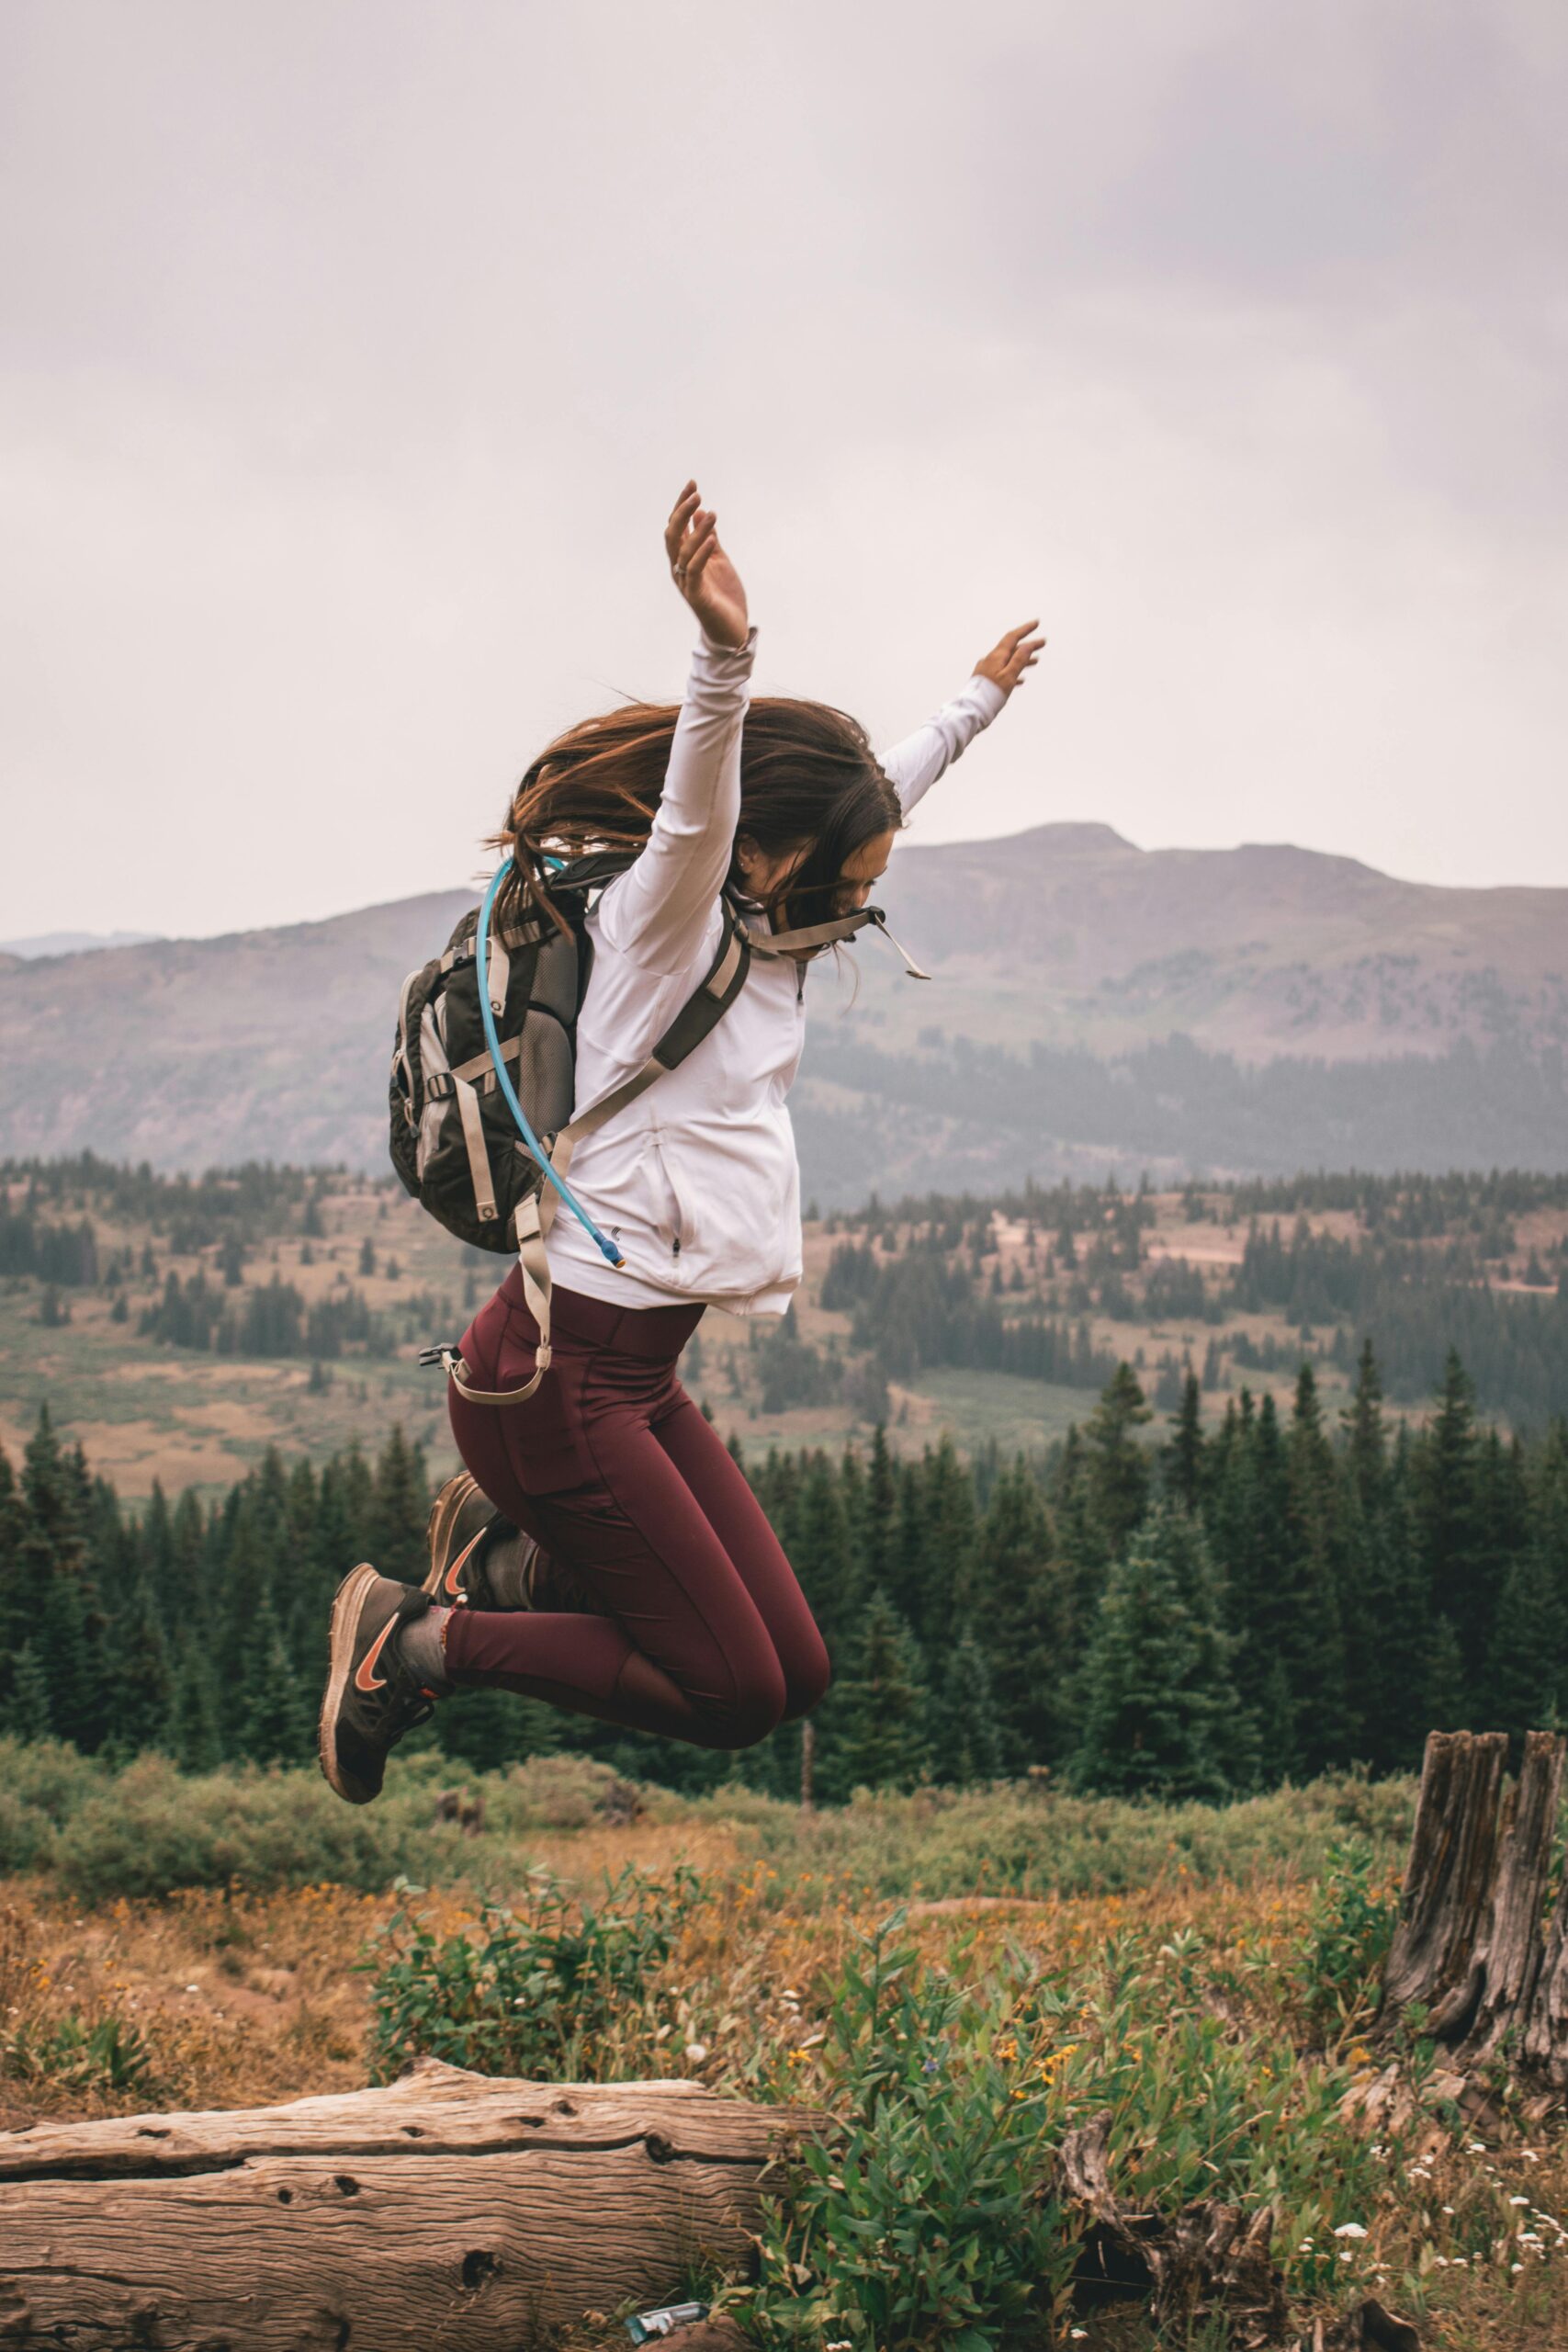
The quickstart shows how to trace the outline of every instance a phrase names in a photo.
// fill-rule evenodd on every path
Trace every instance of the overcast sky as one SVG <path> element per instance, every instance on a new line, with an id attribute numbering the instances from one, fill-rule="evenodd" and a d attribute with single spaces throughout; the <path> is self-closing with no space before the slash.
<path id="1" fill-rule="evenodd" d="M 678 693 L 690 634 L 662 565 L 660 524 L 688 471 L 716 505 L 761 627 L 759 685 L 839 701 L 887 740 L 955 689 L 1003 626 L 1039 613 L 1052 642 L 1038 672 L 919 818 L 921 840 L 998 834 L 1049 819 L 1103 820 L 1145 846 L 1292 840 L 1433 882 L 1568 882 L 1568 439 L 1563 420 L 1568 15 L 1558 0 L 996 0 L 980 11 L 920 0 L 604 0 L 581 7 L 519 0 L 8 0 L 0 14 L 0 513 L 6 684 L 0 698 L 0 937 L 63 927 L 200 933 L 314 917 L 464 880 L 526 758 L 560 725 L 626 695 Z"/>

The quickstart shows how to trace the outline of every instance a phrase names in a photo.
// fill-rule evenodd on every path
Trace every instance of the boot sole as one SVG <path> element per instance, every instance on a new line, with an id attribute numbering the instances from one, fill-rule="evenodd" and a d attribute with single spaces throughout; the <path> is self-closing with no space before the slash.
<path id="1" fill-rule="evenodd" d="M 321 1770 L 335 1793 L 350 1804 L 364 1804 L 372 1800 L 357 1793 L 345 1782 L 337 1757 L 336 1732 L 346 1686 L 352 1673 L 360 1606 L 368 1588 L 380 1580 L 376 1567 L 364 1562 L 351 1571 L 339 1587 L 333 1604 L 330 1625 L 329 1676 L 319 1719 L 318 1749 Z"/>

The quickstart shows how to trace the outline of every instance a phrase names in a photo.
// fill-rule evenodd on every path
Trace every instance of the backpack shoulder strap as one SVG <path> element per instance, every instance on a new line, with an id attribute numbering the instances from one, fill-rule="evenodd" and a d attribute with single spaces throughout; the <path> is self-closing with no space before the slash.
<path id="1" fill-rule="evenodd" d="M 655 1044 L 641 1068 L 576 1117 L 559 1134 L 551 1153 L 552 1163 L 564 1174 L 575 1142 L 593 1133 L 664 1075 L 678 1067 L 712 1031 L 735 1001 L 746 979 L 750 956 L 750 937 L 728 900 L 722 900 L 723 922 L 717 951 L 704 979 Z"/>

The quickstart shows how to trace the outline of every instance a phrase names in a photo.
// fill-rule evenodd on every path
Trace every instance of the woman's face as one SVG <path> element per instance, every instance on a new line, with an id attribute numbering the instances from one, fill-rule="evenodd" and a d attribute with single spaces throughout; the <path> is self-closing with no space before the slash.
<path id="1" fill-rule="evenodd" d="M 847 858 L 840 873 L 832 908 L 833 914 L 847 914 L 866 905 L 874 886 L 886 871 L 897 834 L 892 829 L 869 839 Z M 749 891 L 759 899 L 770 900 L 803 865 L 810 851 L 810 843 L 770 858 L 750 842 L 738 843 L 738 859 Z"/>

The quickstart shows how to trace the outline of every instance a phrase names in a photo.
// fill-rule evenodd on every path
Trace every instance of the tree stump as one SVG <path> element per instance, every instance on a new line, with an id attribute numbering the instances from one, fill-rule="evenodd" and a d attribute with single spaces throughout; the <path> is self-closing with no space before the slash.
<path id="1" fill-rule="evenodd" d="M 1386 2041 L 1404 2008 L 1419 2000 L 1429 2009 L 1428 2030 L 1460 2073 L 1473 2070 L 1505 2045 L 1516 2071 L 1557 2092 L 1568 2086 L 1568 1875 L 1564 1878 L 1550 1923 L 1544 1916 L 1546 1892 L 1556 1859 L 1555 1834 L 1566 1744 L 1558 1734 L 1527 1733 L 1517 1781 L 1505 1789 L 1507 1735 L 1434 1732 L 1427 1736 L 1416 1814 L 1401 1894 L 1399 1923 L 1390 1950 L 1373 2032 Z"/>
<path id="2" fill-rule="evenodd" d="M 688 2081 L 556 2085 L 484 2077 L 427 2059 L 389 2086 L 259 2109 L 47 2125 L 0 2136 L 0 2346 L 62 2341 L 105 2352 L 140 2346 L 170 2352 L 394 2352 L 398 2346 L 521 2352 L 547 2329 L 631 2298 L 644 2305 L 671 2301 L 692 2262 L 741 2260 L 761 2218 L 761 2167 L 815 2118 L 728 2100 Z"/>
<path id="3" fill-rule="evenodd" d="M 1282 2275 L 1272 2257 L 1273 2209 L 1266 2204 L 1252 2214 L 1215 2199 L 1190 2203 L 1172 2218 L 1154 2210 L 1139 2211 L 1123 2205 L 1109 2186 L 1108 2152 L 1111 2113 L 1109 2108 L 1065 2136 L 1055 2160 L 1056 2193 L 1077 2209 L 1086 2225 L 1073 2282 L 1076 2301 L 1087 2307 L 1131 2294 L 1147 2295 L 1150 2317 L 1159 2328 L 1191 2330 L 1219 2317 L 1235 2352 L 1261 2352 L 1282 2342 L 1288 2323 Z"/>

